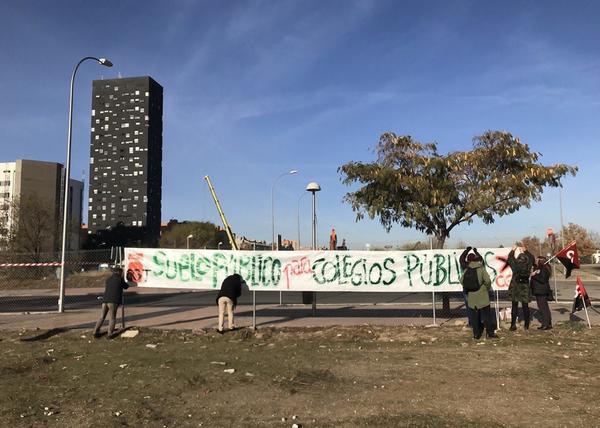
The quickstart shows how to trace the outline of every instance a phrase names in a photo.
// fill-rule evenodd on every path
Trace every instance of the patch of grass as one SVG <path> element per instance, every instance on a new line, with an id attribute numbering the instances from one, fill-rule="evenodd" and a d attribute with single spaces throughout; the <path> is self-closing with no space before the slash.
<path id="1" fill-rule="evenodd" d="M 32 371 L 33 367 L 29 365 L 25 365 L 21 363 L 16 363 L 12 365 L 0 367 L 0 377 L 15 375 L 20 375 L 28 373 Z"/>
<path id="2" fill-rule="evenodd" d="M 578 332 L 583 330 L 587 328 L 587 324 L 583 321 L 568 320 L 560 323 L 558 325 L 561 329 L 571 331 L 576 331 Z"/>
<path id="3" fill-rule="evenodd" d="M 339 421 L 330 426 L 350 425 L 354 426 L 386 428 L 390 427 L 401 428 L 444 428 L 467 427 L 479 427 L 484 426 L 493 428 L 498 427 L 503 427 L 503 425 L 488 421 L 469 420 L 463 417 L 456 415 L 443 415 L 412 412 L 403 412 L 403 413 L 392 415 L 376 415 L 356 418 L 346 421 Z"/>
<path id="4" fill-rule="evenodd" d="M 284 376 L 275 376 L 273 379 L 273 383 L 293 394 L 303 389 L 329 389 L 339 384 L 340 380 L 328 369 L 306 369 L 302 370 L 298 370 L 292 375 L 288 377 Z"/>

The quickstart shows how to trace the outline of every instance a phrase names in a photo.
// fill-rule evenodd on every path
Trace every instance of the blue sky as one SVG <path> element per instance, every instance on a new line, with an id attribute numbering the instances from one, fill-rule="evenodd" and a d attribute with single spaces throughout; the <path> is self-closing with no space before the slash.
<path id="1" fill-rule="evenodd" d="M 574 222 L 599 232 L 600 90 L 600 3 L 593 1 L 420 2 L 416 1 L 143 1 L 74 2 L 56 1 L 3 2 L 0 6 L 0 44 L 5 62 L 0 70 L 0 162 L 23 158 L 64 162 L 70 73 L 81 56 L 109 57 L 116 66 L 109 70 L 90 62 L 82 66 L 77 76 L 72 170 L 75 179 L 88 174 L 92 79 L 150 75 L 164 86 L 163 219 L 220 221 L 202 176 L 211 175 L 226 215 L 236 233 L 259 239 L 271 240 L 271 189 L 276 176 L 295 168 L 301 173 L 281 178 L 274 187 L 277 231 L 296 240 L 299 211 L 302 241 L 306 244 L 310 235 L 310 197 L 302 197 L 307 182 L 318 181 L 323 189 L 317 196 L 319 240 L 324 243 L 332 226 L 355 250 L 370 245 L 395 245 L 424 238 L 419 232 L 395 226 L 388 235 L 375 219 L 356 223 L 354 213 L 341 199 L 349 189 L 342 185 L 336 168 L 349 160 L 372 160 L 375 145 L 383 131 L 408 134 L 421 141 L 437 141 L 441 152 L 470 149 L 472 137 L 489 129 L 508 130 L 542 154 L 544 164 L 565 163 L 580 166 L 578 176 L 564 180 L 563 199 L 565 222 Z M 477 223 L 455 229 L 450 241 L 464 240 L 480 246 L 511 242 L 525 235 L 543 235 L 546 227 L 560 227 L 559 190 L 547 189 L 541 202 L 488 226 Z"/>

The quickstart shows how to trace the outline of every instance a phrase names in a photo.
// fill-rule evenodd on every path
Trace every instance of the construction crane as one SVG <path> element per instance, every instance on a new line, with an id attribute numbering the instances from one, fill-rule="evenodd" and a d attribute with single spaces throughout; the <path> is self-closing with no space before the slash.
<path id="1" fill-rule="evenodd" d="M 213 186 L 208 175 L 204 176 L 216 206 L 218 212 L 221 218 L 226 233 L 230 242 L 232 250 L 238 250 L 238 248 L 234 238 L 233 233 L 229 224 L 225 216 L 220 204 Z"/>

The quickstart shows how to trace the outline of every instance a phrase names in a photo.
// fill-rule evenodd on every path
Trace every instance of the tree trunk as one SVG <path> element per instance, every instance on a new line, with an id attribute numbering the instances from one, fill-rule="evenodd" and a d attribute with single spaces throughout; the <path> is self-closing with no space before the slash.
<path id="1" fill-rule="evenodd" d="M 443 249 L 445 244 L 446 236 L 440 235 L 435 235 L 433 238 L 433 242 L 432 242 L 434 250 L 435 249 Z"/>
<path id="2" fill-rule="evenodd" d="M 446 236 L 441 234 L 436 234 L 433 240 L 433 249 L 443 249 L 445 244 Z M 450 301 L 448 293 L 442 293 L 442 310 L 445 314 L 449 314 L 450 308 Z"/>

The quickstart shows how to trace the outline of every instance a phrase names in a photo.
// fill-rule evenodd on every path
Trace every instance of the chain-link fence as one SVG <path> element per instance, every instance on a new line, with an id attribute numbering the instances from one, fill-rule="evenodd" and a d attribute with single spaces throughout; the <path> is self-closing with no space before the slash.
<path id="1" fill-rule="evenodd" d="M 60 253 L 23 254 L 0 252 L 0 313 L 38 312 L 58 310 L 60 258 Z M 317 307 L 322 308 L 334 306 L 351 308 L 357 305 L 377 305 L 378 310 L 373 312 L 373 317 L 419 319 L 428 324 L 464 324 L 467 320 L 468 312 L 462 292 L 440 293 L 380 293 L 318 292 L 317 297 Z M 66 258 L 65 310 L 71 310 L 98 307 L 98 296 L 102 295 L 106 279 L 110 274 L 110 264 L 122 261 L 121 253 L 109 250 L 67 252 Z M 153 289 L 145 290 L 129 289 L 126 301 L 128 306 L 200 307 L 214 304 L 214 292 L 204 291 Z M 563 303 L 565 310 L 569 310 L 575 292 L 575 278 L 580 275 L 593 302 L 600 300 L 600 268 L 575 270 L 571 279 L 565 280 L 561 265 L 557 263 L 551 283 L 556 299 Z M 304 304 L 301 292 L 280 292 L 273 291 L 256 293 L 257 305 L 273 305 L 282 304 L 281 311 L 285 311 L 286 306 L 298 306 Z M 494 319 L 504 319 L 502 310 L 511 306 L 506 290 L 489 293 Z M 244 293 L 241 304 L 248 305 L 252 303 L 252 293 Z M 537 308 L 534 299 L 531 304 L 532 316 L 537 318 Z"/>
<path id="2" fill-rule="evenodd" d="M 60 272 L 60 252 L 42 253 L 19 253 L 1 252 L 0 257 L 0 312 L 35 312 L 56 311 L 58 307 Z M 109 250 L 96 250 L 92 251 L 75 251 L 67 252 L 65 256 L 65 308 L 70 309 L 80 306 L 82 301 L 81 297 L 89 294 L 89 290 L 103 289 L 105 280 L 109 272 L 110 263 L 114 260 L 114 254 Z"/>

